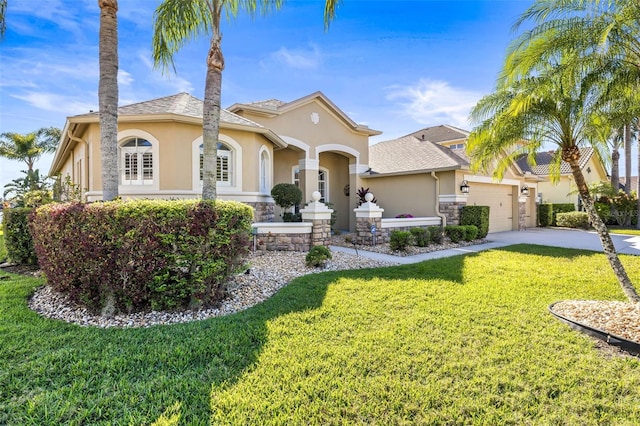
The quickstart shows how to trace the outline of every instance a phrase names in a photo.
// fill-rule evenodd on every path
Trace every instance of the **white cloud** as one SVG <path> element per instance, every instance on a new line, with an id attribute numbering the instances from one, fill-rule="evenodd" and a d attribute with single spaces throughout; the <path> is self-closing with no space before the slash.
<path id="1" fill-rule="evenodd" d="M 270 55 L 270 59 L 274 62 L 279 64 L 283 64 L 288 67 L 292 68 L 308 70 L 313 70 L 318 68 L 322 62 L 322 55 L 317 46 L 315 45 L 311 45 L 311 50 L 293 49 L 289 49 L 285 47 L 281 47 L 278 51 L 274 52 Z"/>
<path id="2" fill-rule="evenodd" d="M 74 98 L 52 93 L 29 91 L 19 95 L 15 94 L 10 96 L 24 101 L 33 107 L 47 111 L 58 112 L 62 109 L 68 115 L 72 115 L 88 113 L 92 109 L 97 109 L 97 103 L 93 104 L 89 103 L 85 100 L 78 100 Z"/>
<path id="3" fill-rule="evenodd" d="M 396 85 L 388 88 L 387 100 L 396 101 L 402 108 L 402 114 L 411 118 L 418 123 L 424 125 L 432 125 L 449 124 L 465 129 L 469 129 L 468 114 L 482 96 L 480 93 L 450 86 L 447 82 L 422 79 L 417 83 L 409 86 Z"/>
<path id="4" fill-rule="evenodd" d="M 119 69 L 118 72 L 118 84 L 121 85 L 127 86 L 131 84 L 134 80 L 133 76 L 128 72 L 121 69 Z"/>

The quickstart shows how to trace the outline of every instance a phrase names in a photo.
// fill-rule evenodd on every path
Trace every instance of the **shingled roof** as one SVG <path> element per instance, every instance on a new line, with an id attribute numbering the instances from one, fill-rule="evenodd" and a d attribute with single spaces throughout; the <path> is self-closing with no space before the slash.
<path id="1" fill-rule="evenodd" d="M 199 118 L 203 118 L 203 101 L 185 92 L 173 95 L 155 99 L 118 107 L 118 116 L 135 115 L 149 115 L 174 114 L 184 116 Z M 232 124 L 237 124 L 251 127 L 262 128 L 264 126 L 221 108 L 221 121 Z M 92 114 L 99 114 L 95 112 Z"/>
<path id="2" fill-rule="evenodd" d="M 550 168 L 556 153 L 555 151 L 538 152 L 535 158 L 535 165 L 530 165 L 525 154 L 515 161 L 517 164 L 524 173 L 529 172 L 539 176 L 545 176 L 550 175 Z M 579 162 L 580 167 L 583 168 L 591 158 L 594 153 L 593 148 L 581 148 L 580 151 L 581 154 Z M 572 173 L 569 163 L 562 161 L 560 168 L 560 174 L 563 175 Z"/>
<path id="3" fill-rule="evenodd" d="M 432 141 L 430 142 L 439 143 L 456 140 L 465 139 L 469 136 L 469 132 L 449 125 L 440 125 L 425 128 L 409 134 L 408 136 L 413 136 L 421 140 Z"/>
<path id="4" fill-rule="evenodd" d="M 369 152 L 369 164 L 372 174 L 387 174 L 450 169 L 458 169 L 469 165 L 468 161 L 458 155 L 452 150 L 427 140 L 423 141 L 411 135 L 397 139 L 378 143 L 371 146 Z"/>

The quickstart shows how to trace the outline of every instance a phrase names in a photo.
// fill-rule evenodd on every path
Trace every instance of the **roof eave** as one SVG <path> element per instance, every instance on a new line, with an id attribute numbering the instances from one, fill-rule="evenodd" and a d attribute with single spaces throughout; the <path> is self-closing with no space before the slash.
<path id="1" fill-rule="evenodd" d="M 442 172 L 449 171 L 462 170 L 463 168 L 460 164 L 455 166 L 450 166 L 435 168 L 415 170 L 403 171 L 384 173 L 366 174 L 369 172 L 358 175 L 363 178 L 373 178 L 395 176 L 400 176 L 418 174 L 425 174 L 433 172 Z"/>

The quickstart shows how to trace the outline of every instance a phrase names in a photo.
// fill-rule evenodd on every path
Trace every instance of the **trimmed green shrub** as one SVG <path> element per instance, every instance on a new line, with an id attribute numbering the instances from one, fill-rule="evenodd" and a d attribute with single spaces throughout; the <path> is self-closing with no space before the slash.
<path id="1" fill-rule="evenodd" d="M 563 227 L 588 229 L 590 228 L 590 224 L 587 212 L 582 212 L 572 211 L 574 212 L 558 213 L 556 216 L 556 220 L 557 226 Z"/>
<path id="2" fill-rule="evenodd" d="M 553 212 L 553 219 L 552 226 L 558 226 L 557 223 L 557 214 L 560 213 L 572 212 L 576 211 L 575 206 L 573 203 L 554 203 L 556 204 L 552 204 Z"/>
<path id="3" fill-rule="evenodd" d="M 410 231 L 412 238 L 413 244 L 419 247 L 425 247 L 429 245 L 430 235 L 428 230 L 424 228 L 420 228 L 416 227 L 417 228 L 411 228 Z"/>
<path id="4" fill-rule="evenodd" d="M 453 243 L 457 243 L 464 239 L 466 234 L 466 231 L 464 227 L 459 225 L 447 225 L 445 228 L 445 234 Z"/>
<path id="5" fill-rule="evenodd" d="M 37 264 L 37 259 L 29 226 L 29 218 L 33 210 L 33 208 L 16 208 L 4 209 L 3 214 L 3 230 L 8 260 L 13 263 L 27 265 L 33 265 Z"/>
<path id="6" fill-rule="evenodd" d="M 461 211 L 460 221 L 460 225 L 474 225 L 477 229 L 477 238 L 485 238 L 487 235 L 489 230 L 490 212 L 490 206 L 473 206 L 464 206 Z"/>
<path id="7" fill-rule="evenodd" d="M 549 203 L 538 204 L 538 222 L 541 227 L 547 227 L 552 225 L 553 221 L 553 205 Z"/>
<path id="8" fill-rule="evenodd" d="M 325 265 L 328 260 L 332 259 L 332 255 L 330 249 L 327 247 L 322 245 L 318 245 L 312 247 L 307 254 L 305 260 L 307 266 L 319 267 Z"/>
<path id="9" fill-rule="evenodd" d="M 613 224 L 614 221 L 611 213 L 611 209 L 610 205 L 604 203 L 598 202 L 594 202 L 594 206 L 598 215 L 605 224 Z"/>
<path id="10" fill-rule="evenodd" d="M 434 243 L 436 244 L 440 244 L 443 242 L 443 238 L 444 234 L 442 227 L 438 226 L 431 226 L 427 228 L 427 229 L 429 233 L 429 240 Z"/>
<path id="11" fill-rule="evenodd" d="M 254 211 L 247 205 L 238 202 L 185 200 L 177 201 L 139 200 L 126 202 L 119 201 L 89 204 L 74 203 L 45 205 L 37 210 L 31 222 L 34 245 L 40 265 L 49 285 L 95 312 L 111 313 L 188 308 L 212 305 L 222 298 L 226 291 L 224 279 L 242 263 L 242 256 L 248 251 L 250 228 Z"/>
<path id="12" fill-rule="evenodd" d="M 285 210 L 297 205 L 301 203 L 303 195 L 301 190 L 295 184 L 287 183 L 279 183 L 274 186 L 271 191 L 271 195 L 273 198 L 275 203 L 283 209 Z"/>
<path id="13" fill-rule="evenodd" d="M 389 244 L 391 250 L 398 251 L 406 251 L 407 247 L 411 244 L 411 232 L 407 231 L 393 230 L 390 234 L 390 240 Z"/>
<path id="14" fill-rule="evenodd" d="M 462 225 L 462 229 L 463 227 L 465 232 L 464 239 L 466 241 L 471 241 L 475 240 L 478 236 L 479 232 L 478 228 L 474 225 Z"/>

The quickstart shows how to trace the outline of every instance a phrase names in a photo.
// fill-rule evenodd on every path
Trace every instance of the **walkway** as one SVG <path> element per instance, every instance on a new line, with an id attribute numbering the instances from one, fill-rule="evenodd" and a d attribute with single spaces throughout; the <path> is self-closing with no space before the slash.
<path id="1" fill-rule="evenodd" d="M 512 231 L 492 233 L 487 236 L 488 243 L 439 251 L 404 257 L 371 252 L 358 248 L 358 255 L 374 259 L 405 264 L 469 253 L 473 253 L 520 243 L 561 247 L 589 250 L 602 252 L 602 245 L 596 232 L 588 231 L 564 229 L 534 228 L 523 231 Z M 621 254 L 640 255 L 640 236 L 635 236 L 611 234 L 616 250 Z M 331 251 L 356 254 L 356 250 L 351 248 L 336 246 L 331 246 Z"/>

